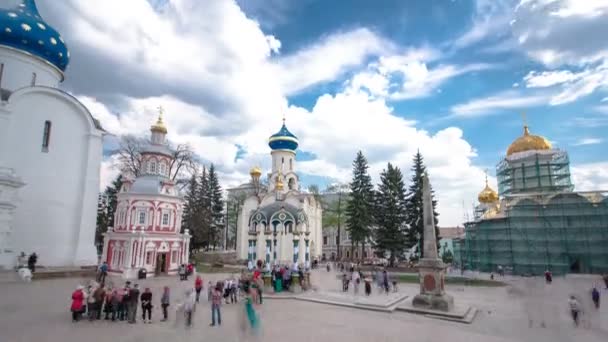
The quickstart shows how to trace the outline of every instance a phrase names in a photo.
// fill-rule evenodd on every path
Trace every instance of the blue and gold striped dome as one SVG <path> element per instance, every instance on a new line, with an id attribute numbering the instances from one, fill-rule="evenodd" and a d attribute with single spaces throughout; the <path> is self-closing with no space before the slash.
<path id="1" fill-rule="evenodd" d="M 64 72 L 69 62 L 69 52 L 63 39 L 57 31 L 46 23 L 40 16 L 34 0 L 18 0 L 18 5 L 12 8 L 4 9 L 0 9 L 0 45 L 10 47 L 27 53 L 48 62 Z"/>
<path id="2" fill-rule="evenodd" d="M 269 145 L 272 150 L 286 150 L 295 151 L 298 146 L 298 141 L 297 137 L 288 130 L 285 124 L 285 120 L 283 120 L 283 124 L 279 132 L 273 135 L 269 139 Z"/>

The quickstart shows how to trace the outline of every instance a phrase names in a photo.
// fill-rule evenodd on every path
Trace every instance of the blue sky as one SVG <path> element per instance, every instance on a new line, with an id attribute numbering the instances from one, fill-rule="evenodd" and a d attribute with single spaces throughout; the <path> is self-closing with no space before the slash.
<path id="1" fill-rule="evenodd" d="M 284 115 L 290 130 L 300 138 L 298 171 L 303 185 L 348 182 L 353 158 L 359 149 L 368 157 L 374 181 L 389 161 L 408 172 L 414 152 L 423 152 L 439 202 L 440 225 L 458 225 L 483 187 L 484 171 L 488 168 L 491 184 L 495 185 L 494 170 L 510 143 L 522 133 L 523 111 L 532 133 L 542 135 L 570 154 L 575 185 L 580 190 L 608 188 L 608 161 L 605 156 L 608 117 L 608 42 L 601 33 L 608 31 L 608 2 L 604 0 L 490 0 L 369 1 L 359 0 L 241 0 L 231 1 L 159 0 L 103 1 L 92 7 L 88 1 L 70 0 L 61 2 L 38 0 L 41 14 L 63 34 L 73 55 L 63 87 L 77 96 L 114 136 L 107 139 L 102 177 L 105 183 L 117 174 L 116 161 L 110 154 L 117 138 L 125 134 L 145 135 L 160 103 L 165 107 L 170 141 L 190 144 L 203 161 L 216 164 L 226 188 L 247 181 L 249 168 L 257 164 L 267 171 L 270 165 L 267 137 L 279 130 Z"/>

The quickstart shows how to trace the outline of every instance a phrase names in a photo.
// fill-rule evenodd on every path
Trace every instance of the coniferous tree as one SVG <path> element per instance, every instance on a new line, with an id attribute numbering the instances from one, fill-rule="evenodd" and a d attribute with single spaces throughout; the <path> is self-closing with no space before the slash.
<path id="1" fill-rule="evenodd" d="M 370 176 L 367 171 L 369 167 L 366 159 L 361 151 L 359 151 L 353 163 L 353 178 L 350 184 L 350 197 L 346 209 L 347 216 L 346 225 L 351 237 L 352 249 L 360 244 L 365 250 L 365 243 L 370 236 L 371 228 L 374 222 L 373 212 L 374 202 L 374 191 Z"/>
<path id="2" fill-rule="evenodd" d="M 390 252 L 390 265 L 394 264 L 395 257 L 401 255 L 405 250 L 407 246 L 406 201 L 406 192 L 402 174 L 398 167 L 393 167 L 391 163 L 388 163 L 387 169 L 383 170 L 380 176 L 380 182 L 376 194 L 375 209 L 374 213 L 376 225 L 375 234 L 375 247 L 380 252 Z"/>
<path id="3" fill-rule="evenodd" d="M 203 169 L 200 175 L 198 184 L 199 188 L 197 195 L 197 228 L 199 231 L 199 239 L 197 242 L 199 248 L 202 247 L 209 248 L 212 241 L 212 234 L 211 230 L 212 222 L 211 203 L 209 181 L 209 177 L 207 169 L 203 165 Z"/>
<path id="4" fill-rule="evenodd" d="M 182 218 L 182 233 L 185 229 L 189 229 L 192 238 L 190 246 L 191 251 L 197 248 L 196 242 L 200 240 L 200 235 L 194 236 L 200 233 L 197 227 L 198 208 L 197 205 L 199 185 L 198 184 L 198 176 L 196 172 L 192 174 L 190 179 L 184 200 L 185 200 Z"/>
<path id="5" fill-rule="evenodd" d="M 424 165 L 423 158 L 419 151 L 418 151 L 414 157 L 414 164 L 411 169 L 412 173 L 411 183 L 407 195 L 407 203 L 406 207 L 407 219 L 407 223 L 410 228 L 408 234 L 408 239 L 410 246 L 418 245 L 418 250 L 422 259 L 423 255 L 424 237 L 423 200 L 423 196 L 422 192 L 423 188 L 423 177 L 426 171 L 426 167 Z M 439 248 L 439 238 L 440 240 L 438 225 L 438 214 L 436 211 L 437 200 L 432 201 L 437 243 Z M 432 198 L 435 198 L 432 189 Z"/>
<path id="6" fill-rule="evenodd" d="M 111 185 L 107 186 L 102 195 L 99 199 L 97 217 L 95 240 L 96 245 L 101 245 L 103 242 L 103 233 L 107 232 L 108 227 L 114 227 L 114 217 L 117 205 L 117 194 L 122 186 L 122 177 L 120 174 L 112 183 Z"/>
<path id="7" fill-rule="evenodd" d="M 211 234 L 210 244 L 215 248 L 220 243 L 220 239 L 222 236 L 224 216 L 224 204 L 222 190 L 217 173 L 213 164 L 211 164 L 209 168 L 208 179 L 209 202 L 210 208 L 209 207 L 210 215 L 210 229 Z"/>

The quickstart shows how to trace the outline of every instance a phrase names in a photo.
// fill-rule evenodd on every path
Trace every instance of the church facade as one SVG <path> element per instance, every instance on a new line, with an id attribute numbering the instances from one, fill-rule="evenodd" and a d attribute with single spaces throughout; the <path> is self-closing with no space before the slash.
<path id="1" fill-rule="evenodd" d="M 10 268 L 16 265 L 16 256 L 21 252 L 39 254 L 38 263 L 47 266 L 97 265 L 97 253 L 94 242 L 99 179 L 104 131 L 85 106 L 74 97 L 59 88 L 69 61 L 70 54 L 61 35 L 41 18 L 34 0 L 20 0 L 14 8 L 0 8 L 0 268 Z"/>
<path id="2" fill-rule="evenodd" d="M 174 157 L 173 153 L 167 146 L 165 142 L 167 130 L 162 120 L 162 110 L 157 122 L 151 128 L 151 140 L 141 153 L 142 170 L 138 176 L 134 178 L 130 175 L 123 175 L 123 184 L 117 196 L 117 206 L 114 219 L 115 227 L 110 227 L 104 237 L 102 259 L 108 263 L 110 273 L 120 275 L 126 279 L 133 279 L 137 277 L 140 270 L 145 268 L 147 276 L 166 274 L 177 274 L 179 265 L 187 263 L 189 259 L 189 251 L 190 235 L 188 231 L 181 233 L 181 224 L 184 199 L 179 195 L 174 183 L 170 178 L 170 167 Z"/>
<path id="3" fill-rule="evenodd" d="M 312 195 L 299 191 L 299 180 L 296 170 L 296 151 L 299 143 L 297 137 L 289 131 L 284 122 L 280 131 L 269 138 L 272 164 L 271 169 L 267 176 L 267 186 L 261 181 L 262 171 L 259 167 L 253 167 L 250 172 L 251 178 L 250 182 L 237 188 L 241 191 L 246 188 L 246 197 L 238 213 L 236 244 L 237 259 L 247 260 L 250 265 L 259 260 L 265 261 L 267 265 L 276 264 L 296 264 L 309 268 L 312 260 L 320 258 L 322 251 L 322 206 Z"/>

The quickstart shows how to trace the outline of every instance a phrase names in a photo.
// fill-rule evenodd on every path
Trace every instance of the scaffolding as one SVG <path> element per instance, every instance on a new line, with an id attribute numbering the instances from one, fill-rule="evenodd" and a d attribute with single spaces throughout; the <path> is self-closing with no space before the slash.
<path id="1" fill-rule="evenodd" d="M 577 273 L 608 273 L 608 191 L 597 191 L 593 192 L 573 192 L 533 193 L 503 196 L 500 211 L 491 217 L 484 217 L 465 224 L 465 239 L 461 240 L 457 248 L 464 268 L 486 272 L 495 272 L 499 265 L 514 274 L 523 275 L 539 275 L 549 268 L 554 274 Z"/>
<path id="2" fill-rule="evenodd" d="M 549 150 L 547 151 L 533 151 L 520 153 L 515 156 L 509 156 L 502 160 L 497 166 L 498 193 L 502 196 L 521 193 L 538 192 L 554 192 L 573 191 L 573 186 L 570 179 L 569 162 L 568 154 L 564 151 L 558 150 Z"/>

